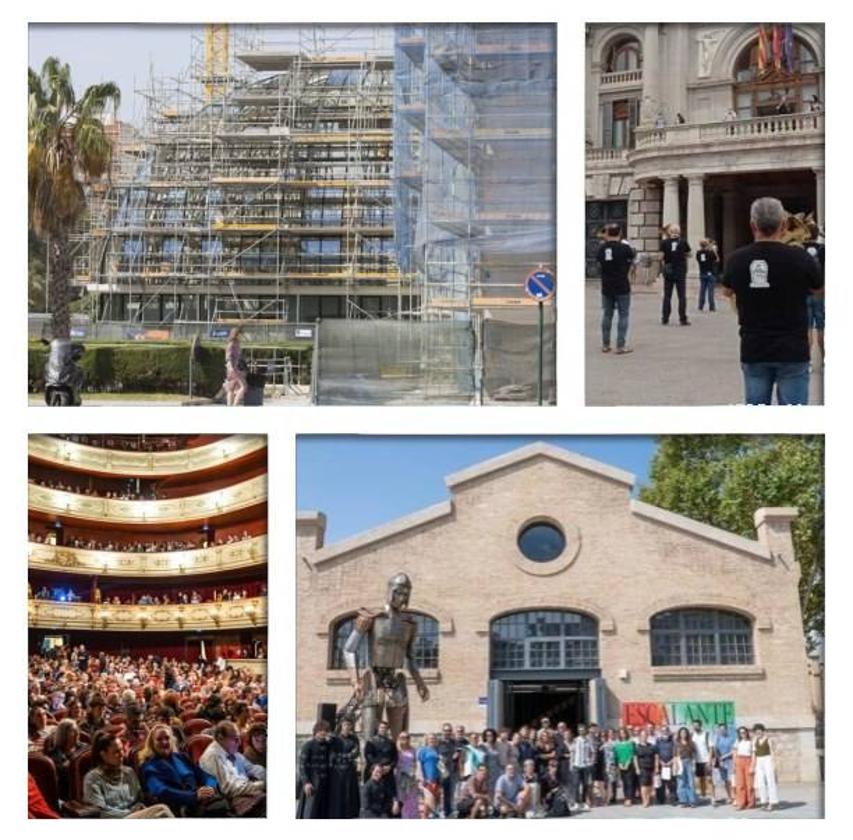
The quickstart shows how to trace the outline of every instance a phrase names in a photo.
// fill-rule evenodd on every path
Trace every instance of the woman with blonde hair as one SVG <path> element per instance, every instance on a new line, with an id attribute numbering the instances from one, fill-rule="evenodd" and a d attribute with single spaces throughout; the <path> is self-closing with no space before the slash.
<path id="1" fill-rule="evenodd" d="M 170 807 L 173 813 L 180 816 L 225 816 L 228 809 L 217 789 L 217 781 L 197 766 L 185 755 L 177 751 L 175 739 L 170 725 L 158 722 L 149 732 L 138 758 L 145 791 Z"/>
<path id="2" fill-rule="evenodd" d="M 411 739 L 408 732 L 402 731 L 397 738 L 397 760 L 394 770 L 397 799 L 400 803 L 400 816 L 404 819 L 418 819 L 418 802 L 419 796 L 416 770 L 417 766 L 416 750 L 411 746 Z"/>

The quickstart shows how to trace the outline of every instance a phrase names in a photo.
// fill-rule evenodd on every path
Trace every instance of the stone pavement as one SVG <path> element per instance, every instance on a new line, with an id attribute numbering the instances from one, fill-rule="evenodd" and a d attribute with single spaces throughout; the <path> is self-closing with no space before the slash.
<path id="1" fill-rule="evenodd" d="M 688 282 L 688 316 L 692 326 L 679 327 L 676 311 L 667 326 L 660 324 L 662 292 L 659 284 L 633 289 L 627 342 L 635 351 L 625 355 L 601 353 L 601 302 L 599 281 L 586 281 L 585 342 L 586 404 L 598 406 L 617 405 L 722 405 L 743 403 L 743 386 L 739 358 L 739 341 L 737 316 L 729 300 L 717 294 L 717 312 L 697 312 L 698 290 Z M 817 364 L 811 378 L 810 404 L 822 404 L 822 375 Z M 612 341 L 614 349 L 617 319 L 614 314 Z M 673 310 L 677 300 L 673 294 Z"/>
<path id="2" fill-rule="evenodd" d="M 780 786 L 780 804 L 772 813 L 759 809 L 738 812 L 733 806 L 725 805 L 713 807 L 705 801 L 693 809 L 662 805 L 656 805 L 646 808 L 636 805 L 625 807 L 621 804 L 593 809 L 576 813 L 573 818 L 578 817 L 584 820 L 593 819 L 615 819 L 628 818 L 651 819 L 785 819 L 794 818 L 809 819 L 822 818 L 824 814 L 823 800 L 824 790 L 822 784 L 801 784 L 787 783 Z"/>

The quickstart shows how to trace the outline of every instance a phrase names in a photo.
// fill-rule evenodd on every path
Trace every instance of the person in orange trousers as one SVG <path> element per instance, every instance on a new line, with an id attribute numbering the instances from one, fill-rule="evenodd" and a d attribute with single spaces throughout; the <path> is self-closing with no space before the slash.
<path id="1" fill-rule="evenodd" d="M 737 810 L 755 807 L 754 772 L 755 761 L 754 756 L 754 746 L 749 734 L 749 730 L 745 727 L 739 727 L 737 731 L 737 739 L 734 750 L 735 766 L 735 804 Z"/>

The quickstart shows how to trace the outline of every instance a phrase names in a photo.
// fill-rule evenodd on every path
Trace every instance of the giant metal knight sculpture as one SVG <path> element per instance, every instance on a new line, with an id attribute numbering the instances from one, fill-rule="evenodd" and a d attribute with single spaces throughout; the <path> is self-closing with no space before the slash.
<path id="1" fill-rule="evenodd" d="M 353 630 L 344 646 L 345 659 L 354 691 L 348 710 L 360 709 L 362 721 L 362 732 L 365 739 L 373 737 L 384 714 L 394 740 L 400 732 L 409 729 L 409 706 L 405 672 L 399 670 L 406 664 L 422 701 L 429 700 L 429 691 L 414 662 L 414 646 L 417 630 L 414 616 L 406 611 L 411 593 L 411 582 L 406 574 L 401 573 L 394 576 L 388 583 L 386 602 L 383 609 L 360 609 L 355 621 Z M 366 661 L 361 672 L 358 661 L 359 647 L 366 636 Z"/>

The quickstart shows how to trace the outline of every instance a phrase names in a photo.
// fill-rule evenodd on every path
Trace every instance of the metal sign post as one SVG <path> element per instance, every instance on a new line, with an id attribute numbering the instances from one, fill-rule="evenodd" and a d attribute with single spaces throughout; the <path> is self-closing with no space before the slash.
<path id="1" fill-rule="evenodd" d="M 541 265 L 537 270 L 528 275 L 525 282 L 525 290 L 530 297 L 537 301 L 539 320 L 538 367 L 538 405 L 543 405 L 543 370 L 544 338 L 544 302 L 554 296 L 556 288 L 555 276 Z"/>

